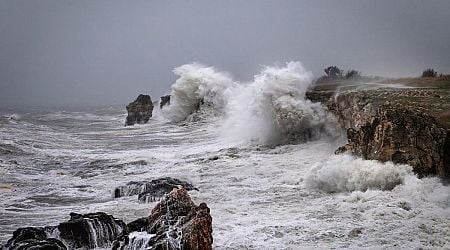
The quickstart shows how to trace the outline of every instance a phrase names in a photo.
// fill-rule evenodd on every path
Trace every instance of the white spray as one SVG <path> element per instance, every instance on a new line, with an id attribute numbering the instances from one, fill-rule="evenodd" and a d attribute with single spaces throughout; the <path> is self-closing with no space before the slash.
<path id="1" fill-rule="evenodd" d="M 188 119 L 191 114 L 202 109 L 209 109 L 206 107 L 210 107 L 211 115 L 225 106 L 227 98 L 226 96 L 229 90 L 234 84 L 231 78 L 225 73 L 216 71 L 213 67 L 207 67 L 197 63 L 190 64 L 186 64 L 176 68 L 172 71 L 179 77 L 172 86 L 171 97 L 171 104 L 163 109 L 163 115 L 170 120 L 176 122 Z"/>
<path id="2" fill-rule="evenodd" d="M 265 67 L 260 74 L 256 75 L 254 81 L 248 85 L 242 85 L 235 88 L 227 107 L 227 118 L 223 127 L 223 133 L 227 139 L 242 141 L 252 141 L 261 144 L 268 145 L 302 141 L 316 137 L 322 134 L 336 135 L 339 133 L 336 121 L 332 115 L 327 112 L 324 106 L 319 103 L 313 103 L 305 98 L 305 94 L 312 82 L 312 76 L 311 72 L 306 71 L 300 62 L 288 62 L 285 67 Z"/>

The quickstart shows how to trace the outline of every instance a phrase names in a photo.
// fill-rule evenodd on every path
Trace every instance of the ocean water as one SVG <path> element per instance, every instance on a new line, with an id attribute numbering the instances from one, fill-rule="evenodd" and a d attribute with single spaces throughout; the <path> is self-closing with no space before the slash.
<path id="1" fill-rule="evenodd" d="M 379 249 L 450 248 L 450 187 L 442 184 L 438 178 L 417 179 L 409 166 L 363 160 L 349 155 L 334 155 L 334 150 L 346 141 L 334 117 L 320 104 L 305 100 L 304 94 L 311 83 L 312 75 L 295 61 L 283 66 L 265 67 L 250 84 L 234 81 L 229 74 L 197 64 L 184 65 L 174 71 L 180 78 L 173 84 L 171 105 L 162 109 L 156 108 L 148 124 L 124 127 L 126 112 L 124 107 L 93 108 L 76 110 L 35 110 L 31 111 L 3 110 L 0 114 L 0 242 L 4 243 L 18 227 L 54 225 L 69 218 L 69 212 L 85 213 L 103 211 L 127 222 L 148 215 L 155 203 L 138 203 L 137 197 L 112 198 L 113 189 L 130 181 L 148 180 L 168 176 L 188 181 L 200 190 L 189 192 L 195 203 L 206 202 L 210 208 L 213 219 L 214 249 L 280 249 L 321 248 Z"/>

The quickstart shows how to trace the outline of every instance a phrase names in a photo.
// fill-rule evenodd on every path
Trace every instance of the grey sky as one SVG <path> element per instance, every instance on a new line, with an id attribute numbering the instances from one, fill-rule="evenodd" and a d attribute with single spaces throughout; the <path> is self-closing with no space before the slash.
<path id="1" fill-rule="evenodd" d="M 150 93 L 154 100 L 168 91 L 175 78 L 171 71 L 174 67 L 194 61 L 213 66 L 231 73 L 236 80 L 249 80 L 259 71 L 260 65 L 296 60 L 300 61 L 318 77 L 326 65 L 337 65 L 344 69 L 354 68 L 371 75 L 398 76 L 419 75 L 426 67 L 432 67 L 441 72 L 450 73 L 450 1 L 419 0 L 353 1 L 236 1 L 186 1 L 141 1 L 89 0 L 64 1 L 60 0 L 0 0 L 0 103 L 3 107 L 17 105 L 73 105 L 126 104 L 139 93 Z"/>

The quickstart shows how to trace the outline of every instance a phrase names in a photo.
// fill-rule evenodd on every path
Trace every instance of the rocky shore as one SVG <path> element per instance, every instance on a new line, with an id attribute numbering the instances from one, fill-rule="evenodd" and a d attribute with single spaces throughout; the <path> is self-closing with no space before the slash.
<path id="1" fill-rule="evenodd" d="M 149 216 L 127 223 L 103 212 L 84 214 L 71 213 L 68 221 L 63 222 L 56 226 L 36 227 L 26 227 L 17 229 L 13 235 L 1 249 L 53 249 L 57 250 L 72 249 L 92 249 L 97 248 L 120 249 L 157 249 L 161 250 L 190 249 L 211 249 L 213 241 L 212 234 L 212 218 L 208 207 L 204 202 L 196 206 L 191 199 L 185 186 L 190 190 L 195 189 L 191 184 L 172 178 L 162 178 L 147 182 L 143 182 L 141 186 L 128 189 L 125 185 L 115 190 L 114 194 L 133 195 L 141 194 L 137 190 L 145 193 L 149 192 L 158 197 L 162 197 L 159 202 L 151 211 Z M 122 193 L 127 189 L 129 193 Z"/>
<path id="2" fill-rule="evenodd" d="M 306 94 L 309 99 L 316 102 L 322 102 L 337 117 L 340 124 L 346 130 L 348 142 L 336 150 L 337 154 L 347 152 L 367 159 L 408 164 L 412 166 L 415 173 L 422 177 L 425 176 L 434 175 L 446 178 L 450 177 L 450 127 L 447 113 L 450 109 L 450 90 L 444 87 L 436 88 L 411 88 L 407 86 L 402 88 L 389 87 L 365 89 L 340 88 L 317 86 Z"/>

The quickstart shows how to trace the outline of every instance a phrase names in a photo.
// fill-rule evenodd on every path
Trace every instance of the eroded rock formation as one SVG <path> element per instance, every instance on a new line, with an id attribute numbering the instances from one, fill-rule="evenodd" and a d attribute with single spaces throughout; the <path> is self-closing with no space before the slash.
<path id="1" fill-rule="evenodd" d="M 412 101 L 408 99 L 415 93 L 422 97 L 425 91 L 397 90 L 366 90 L 345 92 L 335 95 L 328 92 L 309 92 L 308 97 L 313 100 L 320 101 L 326 104 L 331 112 L 335 114 L 341 124 L 347 131 L 348 144 L 337 149 L 336 153 L 348 152 L 369 159 L 384 161 L 391 161 L 398 163 L 409 164 L 419 176 L 435 175 L 446 177 L 450 177 L 450 161 L 449 157 L 450 133 L 435 117 L 425 110 L 415 108 L 411 106 Z"/>
<path id="2" fill-rule="evenodd" d="M 134 123 L 141 124 L 147 123 L 152 116 L 153 108 L 154 107 L 150 96 L 148 95 L 144 95 L 140 94 L 134 102 L 129 103 L 126 107 L 128 114 L 126 121 L 125 126 L 130 126 L 136 124 Z"/>
<path id="3" fill-rule="evenodd" d="M 93 249 L 97 248 L 108 249 L 153 249 L 157 250 L 186 249 L 196 250 L 212 249 L 212 218 L 208 207 L 204 202 L 197 206 L 193 202 L 185 189 L 181 184 L 179 189 L 175 188 L 170 192 L 162 197 L 160 201 L 152 210 L 149 216 L 133 221 L 127 225 L 122 221 L 116 219 L 112 216 L 101 212 L 86 214 L 71 213 L 68 221 L 61 223 L 57 226 L 20 228 L 15 231 L 12 238 L 0 249 L 53 249 L 57 250 L 74 249 Z"/>
<path id="4" fill-rule="evenodd" d="M 16 230 L 13 234 L 13 236 L 6 244 L 2 249 L 15 250 L 19 250 L 20 249 L 24 250 L 29 249 L 40 249 L 59 250 L 63 250 L 67 249 L 65 245 L 59 240 L 54 238 L 49 238 L 44 228 L 25 227 L 27 228 L 20 228 Z"/>
<path id="5" fill-rule="evenodd" d="M 164 95 L 166 96 L 161 96 L 160 101 L 160 108 L 162 109 L 164 106 L 169 105 L 170 105 L 170 100 L 171 96 L 169 95 Z"/>
<path id="6" fill-rule="evenodd" d="M 169 194 L 165 195 L 152 211 L 148 217 L 139 219 L 128 224 L 128 230 L 130 234 L 126 235 L 115 245 L 115 249 L 124 249 L 131 245 L 142 248 L 151 247 L 151 249 L 165 250 L 166 249 L 212 249 L 212 219 L 209 209 L 205 203 L 196 206 L 192 201 L 185 188 L 173 189 Z M 138 235 L 132 232 L 140 232 Z"/>
<path id="7" fill-rule="evenodd" d="M 5 249 L 91 249 L 101 247 L 110 247 L 115 239 L 126 232 L 126 224 L 122 221 L 116 219 L 112 216 L 98 211 L 98 213 L 82 214 L 70 213 L 71 219 L 56 226 L 49 226 L 44 228 L 36 227 L 19 228 L 13 233 L 13 237 L 5 244 Z"/>
<path id="8" fill-rule="evenodd" d="M 193 185 L 187 182 L 177 179 L 169 177 L 165 177 L 147 181 L 132 181 L 123 186 L 117 187 L 114 191 L 114 198 L 118 198 L 123 196 L 127 196 L 138 195 L 139 202 L 151 202 L 159 200 L 162 196 L 170 192 L 175 188 L 182 187 L 188 191 L 193 190 L 197 190 Z"/>

